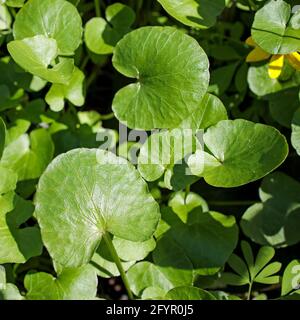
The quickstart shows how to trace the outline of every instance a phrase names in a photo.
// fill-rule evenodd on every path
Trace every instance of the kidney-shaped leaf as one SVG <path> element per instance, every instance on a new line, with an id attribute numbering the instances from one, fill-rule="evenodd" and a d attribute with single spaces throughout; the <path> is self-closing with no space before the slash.
<path id="1" fill-rule="evenodd" d="M 120 238 L 133 241 L 147 241 L 155 231 L 160 216 L 158 206 L 147 189 L 147 185 L 142 179 L 135 168 L 124 159 L 102 150 L 90 149 L 77 149 L 59 156 L 49 165 L 39 182 L 36 197 L 36 215 L 41 229 L 43 240 L 52 258 L 64 266 L 75 267 L 86 263 L 90 260 L 104 233 L 109 232 Z"/>
<path id="2" fill-rule="evenodd" d="M 17 14 L 13 30 L 15 39 L 20 40 L 33 37 L 37 35 L 42 35 L 56 40 L 59 54 L 70 55 L 77 49 L 81 42 L 82 32 L 82 23 L 81 18 L 75 6 L 69 2 L 64 0 L 53 0 L 49 1 L 39 0 L 29 0 Z"/>
<path id="3" fill-rule="evenodd" d="M 225 7 L 225 0 L 167 0 L 158 0 L 166 11 L 173 17 L 182 23 L 191 27 L 205 29 L 213 26 L 216 21 L 216 17 L 220 14 Z"/>
<path id="4" fill-rule="evenodd" d="M 290 22 L 291 14 L 291 6 L 286 2 L 282 0 L 272 0 L 264 6 L 256 13 L 252 29 L 252 36 L 255 42 L 264 50 L 272 54 L 285 54 L 298 51 L 300 47 L 300 29 L 294 29 Z"/>
<path id="5" fill-rule="evenodd" d="M 209 77 L 207 56 L 197 42 L 189 36 L 174 28 L 168 27 L 143 27 L 128 34 L 117 44 L 113 58 L 113 65 L 119 72 L 130 78 L 136 78 L 137 82 L 129 85 L 117 92 L 113 101 L 113 109 L 117 118 L 131 128 L 140 129 L 167 128 L 175 128 L 193 112 L 197 109 L 208 87 Z"/>
<path id="6" fill-rule="evenodd" d="M 206 146 L 217 161 L 210 169 L 201 173 L 208 184 L 218 187 L 236 187 L 256 180 L 261 178 L 279 166 L 285 159 L 288 153 L 288 146 L 285 137 L 276 129 L 270 126 L 260 124 L 256 124 L 246 120 L 239 119 L 237 120 L 225 120 L 220 122 L 215 126 L 209 128 L 204 136 L 204 142 Z"/>

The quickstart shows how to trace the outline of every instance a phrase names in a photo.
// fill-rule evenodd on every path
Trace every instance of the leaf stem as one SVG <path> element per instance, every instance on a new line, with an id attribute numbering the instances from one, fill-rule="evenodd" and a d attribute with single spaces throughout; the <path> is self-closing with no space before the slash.
<path id="1" fill-rule="evenodd" d="M 247 295 L 247 300 L 251 300 L 251 295 L 253 282 L 252 280 L 249 285 L 249 287 Z"/>
<path id="2" fill-rule="evenodd" d="M 96 15 L 97 17 L 101 17 L 101 13 L 100 4 L 99 0 L 94 0 L 95 10 Z"/>
<path id="3" fill-rule="evenodd" d="M 129 282 L 119 257 L 113 244 L 112 241 L 111 237 L 109 233 L 105 233 L 103 236 L 103 238 L 115 263 L 119 271 L 125 287 L 127 291 L 129 299 L 132 300 L 134 299 L 133 295 L 130 288 Z"/>
<path id="4" fill-rule="evenodd" d="M 115 115 L 114 114 L 112 111 L 111 113 L 103 115 L 101 115 L 101 120 L 109 120 L 113 119 Z"/>

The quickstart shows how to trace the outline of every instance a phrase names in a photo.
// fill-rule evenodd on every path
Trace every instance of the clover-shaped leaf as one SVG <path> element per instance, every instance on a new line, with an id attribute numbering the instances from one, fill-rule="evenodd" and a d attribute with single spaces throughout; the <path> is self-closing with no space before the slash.
<path id="1" fill-rule="evenodd" d="M 53 277 L 53 275 L 43 272 L 32 273 L 32 272 L 28 273 L 25 277 L 24 283 L 27 290 L 26 299 L 31 300 L 91 300 L 96 298 L 97 286 L 98 283 L 96 274 L 91 266 L 87 265 L 79 268 L 64 269 L 59 273 L 57 277 Z"/>
<path id="2" fill-rule="evenodd" d="M 8 44 L 8 50 L 15 61 L 18 64 L 26 71 L 30 72 L 32 74 L 50 82 L 64 84 L 68 83 L 73 73 L 74 67 L 74 63 L 73 59 L 67 58 L 59 58 L 59 62 L 52 67 L 52 63 L 57 57 L 57 44 L 55 40 L 46 37 L 42 35 L 38 35 L 31 38 L 26 38 L 22 40 L 17 40 L 13 41 Z"/>
<path id="3" fill-rule="evenodd" d="M 56 41 L 59 55 L 72 55 L 79 46 L 81 42 L 82 32 L 82 23 L 81 18 L 75 6 L 69 2 L 64 0 L 53 0 L 49 1 L 39 0 L 29 0 L 17 14 L 13 29 L 14 36 L 16 40 L 22 40 L 26 38 L 31 38 L 35 36 L 40 35 Z"/>
<path id="4" fill-rule="evenodd" d="M 129 33 L 117 44 L 113 57 L 113 66 L 121 73 L 130 78 L 136 78 L 137 82 L 123 88 L 115 95 L 112 108 L 117 118 L 131 128 L 140 129 L 169 128 L 175 128 L 193 112 L 197 109 L 208 87 L 209 77 L 207 56 L 199 45 L 194 39 L 171 27 L 143 27 Z"/>
<path id="5" fill-rule="evenodd" d="M 265 246 L 260 248 L 258 252 L 255 261 L 251 247 L 248 242 L 242 240 L 241 245 L 242 253 L 245 261 L 235 254 L 232 254 L 228 262 L 228 263 L 231 268 L 236 273 L 228 272 L 224 272 L 221 277 L 223 281 L 227 284 L 239 286 L 249 284 L 248 299 L 252 298 L 251 297 L 251 291 L 253 283 L 272 284 L 279 283 L 279 276 L 275 275 L 281 268 L 281 263 L 277 262 L 273 262 L 269 264 L 275 254 L 275 250 L 271 247 Z"/>
<path id="6" fill-rule="evenodd" d="M 39 229 L 35 226 L 32 227 L 20 228 L 21 224 L 25 223 L 33 215 L 34 208 L 31 202 L 24 200 L 13 192 L 9 192 L 4 195 L 0 196 L 0 263 L 24 263 L 31 257 L 40 255 L 42 252 L 42 243 Z"/>
<path id="7" fill-rule="evenodd" d="M 111 153 L 95 149 L 76 149 L 65 154 L 58 156 L 49 166 L 40 179 L 36 195 L 36 215 L 41 229 L 43 240 L 52 258 L 65 267 L 77 267 L 86 263 L 91 259 L 102 238 L 109 233 L 122 239 L 133 241 L 147 241 L 155 231 L 160 216 L 158 206 L 150 194 L 145 183 L 139 175 L 135 168 L 124 159 L 117 157 Z"/>
<path id="8" fill-rule="evenodd" d="M 106 20 L 100 17 L 93 18 L 86 23 L 85 30 L 85 42 L 89 50 L 97 54 L 109 54 L 113 53 L 114 48 L 118 41 L 126 34 L 132 30 L 130 28 L 133 23 L 135 19 L 135 12 L 129 7 L 120 3 L 115 3 L 107 7 L 106 12 Z"/>
<path id="9" fill-rule="evenodd" d="M 45 98 L 46 102 L 50 105 L 51 110 L 56 111 L 56 112 L 61 111 L 64 107 L 64 100 L 66 99 L 76 106 L 82 106 L 84 103 L 83 87 L 84 75 L 82 71 L 76 67 L 75 68 L 69 81 L 67 84 L 52 84 L 52 85 Z"/>
<path id="10" fill-rule="evenodd" d="M 288 153 L 288 146 L 285 138 L 278 130 L 273 127 L 261 124 L 256 124 L 246 120 L 239 119 L 235 120 L 225 120 L 212 127 L 210 127 L 204 135 L 204 143 L 211 154 L 205 153 L 192 155 L 188 162 L 193 173 L 204 177 L 205 181 L 209 184 L 218 187 L 236 187 L 259 179 L 266 175 L 279 166 L 285 159 Z M 199 163 L 199 172 L 195 164 Z"/>
<path id="11" fill-rule="evenodd" d="M 300 236 L 298 230 L 300 227 L 299 216 L 300 218 L 300 198 L 297 191 L 300 187 L 299 182 L 280 172 L 275 172 L 263 179 L 259 192 L 262 202 L 253 205 L 247 209 L 242 218 L 241 225 L 244 233 L 254 241 L 262 245 L 268 245 L 276 247 L 283 247 L 295 244 L 300 241 Z"/>
<path id="12" fill-rule="evenodd" d="M 256 13 L 252 29 L 252 36 L 257 45 L 267 52 L 273 54 L 286 54 L 298 51 L 300 47 L 300 41 L 299 28 L 295 28 L 297 25 L 294 18 L 291 19 L 291 6 L 286 1 L 280 0 L 271 0 Z"/>
<path id="13" fill-rule="evenodd" d="M 220 14 L 225 7 L 225 0 L 216 0 L 212 1 L 208 0 L 158 0 L 158 1 L 170 15 L 182 23 L 186 25 L 191 27 L 205 29 L 210 27 L 214 25 L 216 21 L 216 17 Z"/>

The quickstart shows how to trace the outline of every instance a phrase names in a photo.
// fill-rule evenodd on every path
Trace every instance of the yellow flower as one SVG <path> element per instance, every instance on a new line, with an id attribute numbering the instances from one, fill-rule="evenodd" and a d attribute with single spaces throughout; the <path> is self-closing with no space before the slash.
<path id="1" fill-rule="evenodd" d="M 266 52 L 257 45 L 250 36 L 246 41 L 247 45 L 254 47 L 254 48 L 248 55 L 246 59 L 247 62 L 256 62 L 265 60 L 270 59 L 268 70 L 269 77 L 272 79 L 277 79 L 281 75 L 284 64 L 284 60 L 287 59 L 289 63 L 292 67 L 298 71 L 300 71 L 300 56 L 299 52 L 295 52 L 288 54 L 283 55 L 283 54 L 272 55 Z"/>

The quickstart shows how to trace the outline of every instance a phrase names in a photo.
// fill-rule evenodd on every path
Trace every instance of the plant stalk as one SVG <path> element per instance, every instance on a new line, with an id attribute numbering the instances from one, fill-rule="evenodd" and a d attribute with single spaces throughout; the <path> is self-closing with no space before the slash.
<path id="1" fill-rule="evenodd" d="M 119 257 L 113 244 L 112 241 L 111 237 L 109 233 L 105 233 L 103 236 L 105 242 L 113 259 L 116 264 L 119 271 L 125 287 L 127 291 L 129 299 L 132 300 L 134 299 L 133 295 L 130 288 L 129 282 Z"/>
<path id="2" fill-rule="evenodd" d="M 247 296 L 247 300 L 251 300 L 251 295 L 253 282 L 251 281 L 249 285 L 248 293 Z"/>
<path id="3" fill-rule="evenodd" d="M 94 0 L 95 10 L 96 15 L 97 17 L 101 17 L 101 11 L 100 4 L 99 0 Z"/>

